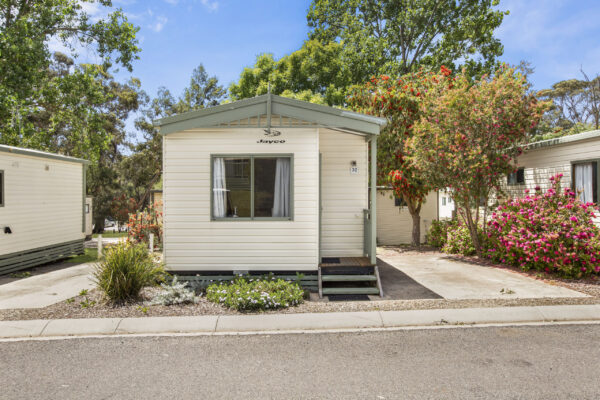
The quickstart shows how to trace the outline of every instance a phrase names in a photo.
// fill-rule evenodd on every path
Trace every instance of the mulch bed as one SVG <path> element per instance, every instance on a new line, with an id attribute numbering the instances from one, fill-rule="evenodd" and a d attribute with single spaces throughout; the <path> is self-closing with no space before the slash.
<path id="1" fill-rule="evenodd" d="M 441 254 L 436 249 L 423 246 L 419 249 L 408 247 L 385 247 L 382 251 L 410 254 L 437 253 L 447 258 L 493 268 L 500 268 L 551 284 L 566 287 L 589 295 L 591 297 L 569 298 L 508 299 L 495 299 L 457 300 L 435 299 L 352 301 L 307 301 L 300 305 L 286 309 L 262 312 L 263 313 L 301 313 L 334 312 L 410 310 L 456 308 L 531 306 L 591 304 L 600 304 L 600 280 L 588 279 L 576 281 L 559 278 L 533 271 L 523 271 L 517 268 L 496 264 L 487 259 Z M 64 319 L 69 318 L 111 318 L 173 316 L 222 315 L 242 314 L 211 302 L 203 296 L 197 304 L 166 306 L 147 306 L 145 302 L 153 297 L 158 288 L 146 288 L 142 293 L 142 297 L 139 301 L 117 306 L 108 303 L 99 290 L 92 290 L 85 296 L 77 296 L 68 301 L 64 301 L 41 309 L 22 309 L 0 310 L 0 320 Z"/>

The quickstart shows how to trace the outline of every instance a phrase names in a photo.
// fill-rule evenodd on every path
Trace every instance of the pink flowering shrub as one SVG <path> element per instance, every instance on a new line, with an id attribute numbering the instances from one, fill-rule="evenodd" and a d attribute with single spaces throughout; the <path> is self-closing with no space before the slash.
<path id="1" fill-rule="evenodd" d="M 579 278 L 593 274 L 600 275 L 600 229 L 591 221 L 597 210 L 593 203 L 583 203 L 578 200 L 575 193 L 569 188 L 561 189 L 562 174 L 550 178 L 552 186 L 544 195 L 538 187 L 534 194 L 528 194 L 523 198 L 511 200 L 497 208 L 488 224 L 488 256 L 493 260 L 520 267 L 525 270 L 533 269 L 570 278 Z"/>

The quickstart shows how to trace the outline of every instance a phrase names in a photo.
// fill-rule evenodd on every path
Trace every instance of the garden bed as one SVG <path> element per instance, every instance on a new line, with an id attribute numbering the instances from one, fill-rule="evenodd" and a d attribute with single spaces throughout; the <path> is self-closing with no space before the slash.
<path id="1" fill-rule="evenodd" d="M 492 307 L 531 306 L 595 304 L 600 303 L 600 297 L 570 298 L 514 299 L 458 300 L 435 299 L 431 300 L 387 300 L 363 302 L 355 302 L 351 301 L 335 302 L 307 301 L 297 306 L 276 310 L 251 313 L 247 312 L 241 313 L 211 302 L 202 296 L 196 304 L 191 304 L 164 306 L 158 305 L 154 306 L 145 305 L 144 301 L 152 298 L 158 288 L 145 288 L 142 293 L 143 298 L 139 301 L 116 306 L 104 302 L 101 293 L 96 290 L 92 290 L 85 296 L 75 296 L 72 301 L 64 301 L 45 308 L 35 309 L 22 309 L 0 310 L 0 320 L 64 319 L 69 318 L 108 318 L 180 316 L 254 314 L 275 313 L 313 313 L 336 312 L 371 311 L 414 310 L 455 308 Z M 81 306 L 81 302 L 91 304 L 86 307 Z"/>

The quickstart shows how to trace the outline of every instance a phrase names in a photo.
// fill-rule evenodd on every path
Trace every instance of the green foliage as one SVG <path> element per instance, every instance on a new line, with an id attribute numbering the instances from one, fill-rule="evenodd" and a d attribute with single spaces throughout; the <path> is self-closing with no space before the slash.
<path id="1" fill-rule="evenodd" d="M 27 271 L 21 271 L 23 272 L 19 272 L 11 273 L 10 276 L 11 278 L 15 278 L 19 279 L 26 278 L 31 276 L 31 272 Z"/>
<path id="2" fill-rule="evenodd" d="M 438 68 L 442 65 L 455 67 L 459 59 L 472 77 L 494 69 L 497 57 L 503 53 L 503 47 L 498 39 L 494 37 L 494 32 L 500 25 L 506 12 L 497 9 L 498 0 L 467 0 L 463 1 L 413 0 L 386 1 L 378 0 L 313 0 L 307 16 L 308 23 L 311 28 L 310 37 L 323 43 L 338 42 L 343 44 L 341 58 L 346 66 L 352 82 L 364 82 L 374 75 L 386 74 L 396 76 L 417 71 L 421 67 Z"/>
<path id="3" fill-rule="evenodd" d="M 447 239 L 441 250 L 446 253 L 453 254 L 458 254 L 467 256 L 476 255 L 476 249 L 472 240 L 469 228 L 464 224 L 456 224 L 447 228 Z M 481 228 L 479 229 L 480 237 L 482 234 Z"/>
<path id="4" fill-rule="evenodd" d="M 105 259 L 96 266 L 93 273 L 93 278 L 97 286 L 106 296 L 112 302 L 119 303 L 138 298 L 142 288 L 154 285 L 163 280 L 166 274 L 163 267 L 155 264 L 145 245 L 132 245 L 125 243 L 120 243 L 107 250 Z"/>
<path id="5" fill-rule="evenodd" d="M 70 263 L 75 263 L 77 264 L 90 262 L 97 261 L 97 249 L 89 248 L 85 248 L 84 250 L 84 254 L 74 256 L 70 256 L 72 257 L 66 259 L 65 262 Z"/>
<path id="6" fill-rule="evenodd" d="M 185 88 L 181 96 L 177 98 L 166 88 L 160 87 L 156 97 L 152 99 L 142 92 L 142 107 L 141 116 L 135 120 L 135 127 L 143 135 L 143 140 L 134 145 L 130 145 L 131 154 L 123 159 L 119 166 L 120 175 L 123 179 L 123 189 L 131 196 L 136 199 L 136 209 L 142 209 L 148 202 L 151 190 L 160 181 L 162 174 L 162 137 L 154 125 L 154 120 L 177 114 L 217 105 L 222 101 L 226 93 L 225 89 L 219 84 L 216 76 L 209 76 L 202 64 L 193 70 L 188 87 Z"/>
<path id="7" fill-rule="evenodd" d="M 228 283 L 216 283 L 209 286 L 206 290 L 206 295 L 208 300 L 239 311 L 248 311 L 274 309 L 284 308 L 297 305 L 304 301 L 304 292 L 297 283 L 289 282 L 271 277 L 266 277 L 256 278 L 248 276 L 249 277 L 237 277 L 235 280 Z"/>
<path id="8" fill-rule="evenodd" d="M 441 79 L 425 93 L 420 108 L 421 118 L 415 123 L 414 132 L 410 145 L 413 150 L 410 161 L 414 168 L 420 171 L 424 179 L 437 188 L 451 188 L 454 199 L 471 234 L 475 248 L 481 257 L 482 249 L 477 233 L 478 210 L 473 215 L 473 206 L 488 198 L 492 189 L 500 192 L 504 177 L 515 169 L 513 162 L 520 154 L 530 132 L 539 121 L 548 103 L 537 102 L 535 95 L 528 93 L 528 85 L 525 78 L 513 69 L 503 67 L 492 77 L 485 77 L 473 83 L 463 72 L 449 82 Z"/>
<path id="9" fill-rule="evenodd" d="M 583 79 L 570 79 L 554 83 L 551 88 L 538 92 L 538 96 L 545 100 L 552 101 L 552 106 L 545 114 L 531 141 L 545 140 L 600 128 L 600 74 L 592 79 L 582 70 Z"/>
<path id="10" fill-rule="evenodd" d="M 138 29 L 129 23 L 121 10 L 108 11 L 105 17 L 93 18 L 87 13 L 80 0 L 45 0 L 37 1 L 15 0 L 0 0 L 0 18 L 3 22 L 0 31 L 0 129 L 3 143 L 15 144 L 52 151 L 52 134 L 67 126 L 72 134 L 79 135 L 82 128 L 90 124 L 90 132 L 102 123 L 89 114 L 94 108 L 87 103 L 97 103 L 99 94 L 94 85 L 97 71 L 107 74 L 113 65 L 120 65 L 131 71 L 132 64 L 140 50 L 137 46 L 136 34 Z M 53 61 L 49 45 L 50 41 L 57 41 L 67 49 L 71 57 L 76 57 L 79 47 L 93 51 L 101 62 L 101 66 L 82 66 L 57 70 L 56 65 L 68 65 L 69 56 L 58 54 Z M 111 8 L 111 0 L 89 0 L 85 2 Z M 84 152 L 89 143 L 74 136 L 72 143 L 80 143 Z M 89 141 L 96 142 L 94 135 L 85 135 Z M 40 118 L 50 122 L 40 127 Z M 74 152 L 64 150 L 64 154 L 79 155 Z M 99 134 L 100 142 L 105 138 Z"/>
<path id="11" fill-rule="evenodd" d="M 426 243 L 431 246 L 436 247 L 441 249 L 446 243 L 448 238 L 448 231 L 456 227 L 457 223 L 455 220 L 434 220 L 426 236 Z"/>
<path id="12" fill-rule="evenodd" d="M 361 81 L 352 82 L 348 74 L 346 66 L 341 57 L 342 48 L 340 44 L 333 42 L 325 44 L 312 40 L 305 42 L 300 49 L 278 60 L 274 59 L 272 54 L 262 54 L 257 57 L 255 64 L 252 68 L 244 68 L 238 82 L 232 83 L 229 88 L 230 98 L 234 100 L 253 97 L 267 93 L 269 84 L 271 85 L 271 93 L 287 97 L 296 98 L 320 104 L 337 105 L 344 105 L 348 86 Z"/>
<path id="13" fill-rule="evenodd" d="M 170 283 L 171 284 L 163 283 L 161 285 L 162 290 L 149 302 L 149 305 L 162 305 L 167 306 L 171 305 L 197 303 L 198 302 L 198 298 L 193 290 L 189 288 L 187 282 L 179 282 L 176 275 Z"/>

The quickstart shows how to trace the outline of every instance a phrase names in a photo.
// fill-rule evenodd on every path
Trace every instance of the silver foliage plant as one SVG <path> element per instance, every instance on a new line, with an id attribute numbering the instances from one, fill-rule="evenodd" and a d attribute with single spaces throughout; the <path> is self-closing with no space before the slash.
<path id="1" fill-rule="evenodd" d="M 152 305 L 164 305 L 166 306 L 171 305 L 197 303 L 200 296 L 196 296 L 195 291 L 188 287 L 188 282 L 179 282 L 177 276 L 175 276 L 170 284 L 165 283 L 161 284 L 162 290 L 147 304 Z"/>

